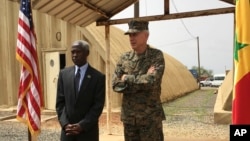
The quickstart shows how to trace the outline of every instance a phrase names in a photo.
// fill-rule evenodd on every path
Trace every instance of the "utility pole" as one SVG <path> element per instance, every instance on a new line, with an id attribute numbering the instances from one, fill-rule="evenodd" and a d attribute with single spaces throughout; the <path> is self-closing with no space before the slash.
<path id="1" fill-rule="evenodd" d="M 200 85 L 200 74 L 201 76 L 200 71 L 200 57 L 199 44 L 199 38 L 197 35 L 197 44 L 198 58 L 198 76 L 199 86 L 199 90 L 201 86 Z"/>

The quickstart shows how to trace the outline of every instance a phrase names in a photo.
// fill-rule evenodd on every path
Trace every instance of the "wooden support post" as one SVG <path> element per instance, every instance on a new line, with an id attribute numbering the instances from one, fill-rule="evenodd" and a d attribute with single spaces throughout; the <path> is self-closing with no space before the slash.
<path id="1" fill-rule="evenodd" d="M 111 121 L 111 92 L 110 93 L 111 84 L 110 84 L 111 82 L 110 77 L 111 79 L 110 70 L 110 25 L 105 25 L 105 34 L 106 50 L 106 102 L 107 118 L 107 126 L 108 134 L 112 134 L 111 131 L 110 123 Z"/>

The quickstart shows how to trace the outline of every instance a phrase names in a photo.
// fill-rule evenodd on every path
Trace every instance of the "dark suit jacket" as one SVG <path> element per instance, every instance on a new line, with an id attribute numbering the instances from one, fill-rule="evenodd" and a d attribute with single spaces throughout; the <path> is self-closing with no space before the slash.
<path id="1" fill-rule="evenodd" d="M 79 91 L 77 94 L 75 91 L 74 81 L 75 73 L 75 68 L 74 66 L 66 68 L 60 71 L 58 81 L 57 91 L 56 106 L 56 110 L 61 127 L 62 127 L 61 140 L 66 141 L 79 141 L 77 140 L 86 141 L 98 141 L 99 136 L 98 119 L 102 112 L 104 106 L 105 96 L 105 75 L 93 68 L 89 65 L 87 69 Z M 83 130 L 82 134 L 75 136 L 66 136 L 64 130 L 64 126 L 69 123 L 74 124 L 79 123 Z"/>

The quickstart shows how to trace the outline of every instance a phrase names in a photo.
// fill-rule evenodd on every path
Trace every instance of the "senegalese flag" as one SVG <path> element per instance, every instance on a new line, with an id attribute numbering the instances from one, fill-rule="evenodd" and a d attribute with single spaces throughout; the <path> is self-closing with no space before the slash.
<path id="1" fill-rule="evenodd" d="M 236 32 L 235 37 L 234 62 L 235 66 L 234 73 L 234 82 L 233 99 L 232 116 L 232 120 L 233 124 L 250 124 L 250 0 L 236 0 L 235 13 L 235 21 L 236 19 L 235 32 Z"/>

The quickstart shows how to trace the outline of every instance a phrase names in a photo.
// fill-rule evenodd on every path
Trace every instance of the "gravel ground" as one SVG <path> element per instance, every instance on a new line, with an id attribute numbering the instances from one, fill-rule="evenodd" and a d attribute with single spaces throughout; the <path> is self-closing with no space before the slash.
<path id="1" fill-rule="evenodd" d="M 217 95 L 213 93 L 215 89 L 202 89 L 167 103 L 163 104 L 166 115 L 166 121 L 163 122 L 164 128 L 164 134 L 166 138 L 171 137 L 177 137 L 191 139 L 200 139 L 198 138 L 204 139 L 225 140 L 229 140 L 229 125 L 222 125 L 214 124 L 213 117 L 213 112 L 215 100 Z M 18 122 L 8 121 L 0 121 L 0 141 L 28 141 L 27 126 L 22 123 Z M 60 128 L 56 119 L 47 121 L 42 124 L 42 129 L 41 133 L 38 137 L 38 141 L 54 141 L 55 139 L 59 139 L 60 132 Z M 112 113 L 111 123 L 110 127 L 112 134 L 117 135 L 123 135 L 123 129 L 122 124 L 120 121 L 120 113 Z M 105 112 L 100 119 L 100 134 L 104 134 L 108 133 L 107 129 L 106 116 Z M 0 118 L 7 115 L 8 113 L 0 111 Z"/>
<path id="2" fill-rule="evenodd" d="M 166 120 L 164 123 L 165 135 L 172 137 L 195 138 L 203 138 L 219 140 L 229 140 L 229 125 L 215 124 L 213 119 L 214 117 L 213 113 L 215 101 L 216 101 L 217 94 L 214 94 L 215 89 L 202 88 L 201 90 L 192 93 L 170 102 L 163 104 L 166 115 Z"/>

